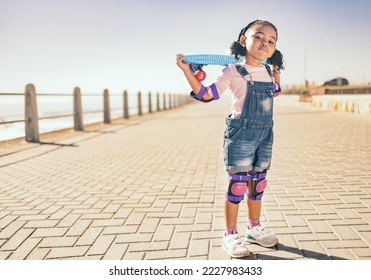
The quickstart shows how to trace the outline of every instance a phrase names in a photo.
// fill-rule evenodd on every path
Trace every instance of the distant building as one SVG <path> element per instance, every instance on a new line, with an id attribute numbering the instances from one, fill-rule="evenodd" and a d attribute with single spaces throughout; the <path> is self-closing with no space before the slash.
<path id="1" fill-rule="evenodd" d="M 349 84 L 348 80 L 344 78 L 339 77 L 334 79 L 324 82 L 323 86 L 336 86 L 349 85 Z"/>

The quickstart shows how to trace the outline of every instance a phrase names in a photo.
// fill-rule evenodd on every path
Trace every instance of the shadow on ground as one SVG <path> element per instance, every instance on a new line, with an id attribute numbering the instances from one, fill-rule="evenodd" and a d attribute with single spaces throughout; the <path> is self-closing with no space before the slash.
<path id="1" fill-rule="evenodd" d="M 274 256 L 272 253 L 272 255 L 261 253 L 253 253 L 248 257 L 244 259 L 249 260 L 293 260 L 301 258 L 307 259 L 322 260 L 347 260 L 347 259 L 335 256 L 331 256 L 321 253 L 305 249 L 301 249 L 289 246 L 287 246 L 283 244 L 280 244 L 271 249 L 273 253 L 274 251 Z M 289 253 L 298 255 L 298 258 L 292 257 L 293 258 L 285 257 L 280 257 L 279 255 L 280 251 L 283 252 L 289 252 Z"/>

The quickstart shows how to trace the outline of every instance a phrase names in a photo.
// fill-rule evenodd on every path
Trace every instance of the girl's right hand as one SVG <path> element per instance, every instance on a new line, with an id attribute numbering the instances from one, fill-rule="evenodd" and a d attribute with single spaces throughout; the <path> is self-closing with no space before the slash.
<path id="1" fill-rule="evenodd" d="M 195 76 L 192 72 L 190 67 L 190 63 L 186 63 L 182 61 L 185 59 L 185 58 L 183 54 L 177 54 L 176 57 L 176 63 L 179 68 L 183 71 L 183 73 L 185 76 L 194 93 L 199 93 L 199 92 L 202 87 L 203 86 L 201 82 L 197 80 Z M 205 94 L 204 97 L 205 100 L 209 100 L 213 98 L 211 95 L 207 94 Z"/>
<path id="2" fill-rule="evenodd" d="M 189 64 L 191 63 L 186 63 L 182 61 L 185 59 L 183 54 L 177 54 L 176 57 L 176 63 L 179 68 L 184 72 L 186 71 L 190 71 L 190 69 Z"/>

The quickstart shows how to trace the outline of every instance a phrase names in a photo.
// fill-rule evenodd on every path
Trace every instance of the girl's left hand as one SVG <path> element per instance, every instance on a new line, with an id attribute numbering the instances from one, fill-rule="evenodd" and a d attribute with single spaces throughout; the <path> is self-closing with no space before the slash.
<path id="1" fill-rule="evenodd" d="M 275 74 L 276 73 L 280 74 L 279 66 L 276 65 L 272 65 L 272 70 Z"/>

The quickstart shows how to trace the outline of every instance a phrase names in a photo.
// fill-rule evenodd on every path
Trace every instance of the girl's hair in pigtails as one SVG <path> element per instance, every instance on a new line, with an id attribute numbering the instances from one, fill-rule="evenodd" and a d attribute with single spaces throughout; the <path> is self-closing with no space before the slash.
<path id="1" fill-rule="evenodd" d="M 231 44 L 230 49 L 231 51 L 231 55 L 234 55 L 237 60 L 242 56 L 246 56 L 246 48 L 241 45 L 239 41 L 241 36 L 245 34 L 247 30 L 254 26 L 256 24 L 270 25 L 276 32 L 277 36 L 277 40 L 278 38 L 278 32 L 276 27 L 271 23 L 267 21 L 261 20 L 258 19 L 250 23 L 244 28 L 239 33 L 237 41 L 235 41 Z M 274 65 L 279 67 L 279 70 L 284 70 L 283 61 L 283 57 L 282 53 L 278 50 L 276 50 L 272 57 L 268 58 L 267 61 L 268 64 Z"/>
<path id="2" fill-rule="evenodd" d="M 242 46 L 239 41 L 235 41 L 230 45 L 231 54 L 235 56 L 235 57 L 237 61 L 240 57 L 244 57 L 246 55 L 246 51 L 245 47 Z"/>
<path id="3" fill-rule="evenodd" d="M 267 59 L 267 64 L 273 65 L 278 67 L 279 69 L 277 70 L 283 70 L 285 69 L 283 63 L 284 65 L 283 57 L 282 53 L 280 51 L 276 49 L 276 50 L 272 56 L 273 57 L 271 57 Z"/>

